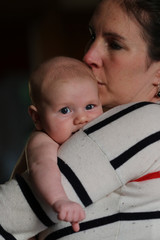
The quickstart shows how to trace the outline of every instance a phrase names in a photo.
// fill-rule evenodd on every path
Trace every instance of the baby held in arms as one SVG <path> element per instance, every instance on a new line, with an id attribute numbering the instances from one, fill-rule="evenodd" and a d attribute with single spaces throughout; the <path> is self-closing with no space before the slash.
<path id="1" fill-rule="evenodd" d="M 29 113 L 34 123 L 36 130 L 31 136 L 27 144 L 26 151 L 26 156 L 30 177 L 37 190 L 41 195 L 52 207 L 57 214 L 58 219 L 65 221 L 71 222 L 74 231 L 79 231 L 79 222 L 85 218 L 85 213 L 83 208 L 77 203 L 70 200 L 66 194 L 61 183 L 61 175 L 57 163 L 57 152 L 60 145 L 86 124 L 99 116 L 103 113 L 101 104 L 98 93 L 97 83 L 91 70 L 83 63 L 75 59 L 64 57 L 56 57 L 40 65 L 40 67 L 33 72 L 29 81 L 29 88 L 32 105 L 29 106 Z"/>

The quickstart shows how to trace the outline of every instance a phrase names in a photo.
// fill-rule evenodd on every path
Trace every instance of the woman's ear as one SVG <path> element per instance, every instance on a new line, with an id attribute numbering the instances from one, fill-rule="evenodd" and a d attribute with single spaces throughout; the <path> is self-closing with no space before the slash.
<path id="1" fill-rule="evenodd" d="M 30 105 L 28 109 L 28 112 L 32 119 L 37 130 L 42 130 L 42 128 L 39 114 L 37 109 L 34 105 Z"/>
<path id="2" fill-rule="evenodd" d="M 158 88 L 160 84 L 160 69 L 158 70 L 157 71 L 155 75 L 155 78 L 153 84 L 156 88 Z"/>
<path id="3" fill-rule="evenodd" d="M 155 76 L 154 83 L 153 81 L 154 91 L 154 96 L 152 100 L 154 102 L 155 102 L 159 101 L 160 97 L 160 68 L 159 68 L 156 73 Z"/>
<path id="4" fill-rule="evenodd" d="M 156 73 L 157 82 L 160 82 L 160 68 Z"/>

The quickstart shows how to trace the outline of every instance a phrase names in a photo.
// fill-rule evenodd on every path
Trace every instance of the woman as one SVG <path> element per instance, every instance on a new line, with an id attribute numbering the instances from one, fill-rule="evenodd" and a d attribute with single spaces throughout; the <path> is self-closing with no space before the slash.
<path id="1" fill-rule="evenodd" d="M 57 220 L 48 207 L 40 200 L 40 207 L 26 186 L 27 174 L 24 179 L 20 178 L 2 186 L 6 196 L 1 198 L 7 199 L 9 190 L 12 198 L 16 192 L 24 206 L 20 204 L 19 208 L 25 212 L 23 219 L 32 219 L 32 223 L 26 220 L 25 229 L 21 229 L 21 233 L 26 233 L 25 238 L 21 238 L 19 233 L 13 234 L 9 227 L 6 231 L 4 220 L 2 219 L 2 230 L 4 239 L 8 231 L 18 239 L 24 239 L 46 228 L 45 226 L 53 226 L 39 235 L 39 239 L 84 239 L 91 240 L 134 239 L 160 239 L 160 194 L 158 190 L 160 182 L 160 128 L 159 124 L 160 108 L 158 104 L 160 93 L 160 42 L 160 5 L 159 0 L 102 0 L 98 6 L 90 22 L 91 39 L 84 60 L 92 69 L 97 79 L 101 101 L 108 111 L 95 121 L 89 124 L 76 134 L 60 148 L 58 161 L 62 174 L 64 187 L 69 196 L 86 207 L 86 219 L 82 222 L 78 233 L 73 232 L 70 225 L 63 222 L 53 225 Z M 19 189 L 19 185 L 29 203 L 35 214 L 30 211 L 24 198 Z M 67 166 L 69 158 L 73 158 L 73 164 Z M 15 223 L 17 215 L 17 210 L 15 210 Z M 26 231 L 30 228 L 30 234 Z"/>
<path id="2" fill-rule="evenodd" d="M 154 102 L 158 101 L 156 94 L 158 90 L 160 79 L 160 47 L 159 49 L 160 41 L 160 24 L 159 20 L 160 14 L 160 5 L 159 1 L 148 1 L 144 0 L 138 1 L 111 1 L 102 1 L 92 18 L 89 25 L 89 29 L 91 34 L 91 39 L 88 51 L 84 57 L 84 61 L 91 67 L 97 79 L 103 105 L 104 105 L 109 109 L 115 106 L 126 103 L 138 101 L 150 101 Z"/>

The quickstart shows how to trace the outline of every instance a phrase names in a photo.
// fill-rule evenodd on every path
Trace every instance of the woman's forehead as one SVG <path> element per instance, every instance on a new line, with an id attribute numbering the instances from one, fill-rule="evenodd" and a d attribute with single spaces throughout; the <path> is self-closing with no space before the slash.
<path id="1" fill-rule="evenodd" d="M 95 11 L 91 19 L 90 24 L 91 27 L 98 32 L 102 31 L 103 34 L 114 33 L 125 39 L 129 37 L 129 34 L 132 38 L 132 35 L 136 35 L 136 36 L 141 38 L 141 28 L 137 21 L 132 17 L 134 16 L 129 16 L 125 10 L 121 7 L 119 3 L 121 1 L 111 1 L 103 0 Z"/>
<path id="2" fill-rule="evenodd" d="M 100 2 L 100 3 L 95 10 L 92 16 L 90 23 L 96 25 L 97 22 L 97 25 L 107 24 L 109 18 L 115 19 L 115 21 L 118 15 L 123 13 L 123 16 L 127 16 L 126 15 L 122 10 L 119 5 L 118 5 L 114 2 L 104 0 Z"/>

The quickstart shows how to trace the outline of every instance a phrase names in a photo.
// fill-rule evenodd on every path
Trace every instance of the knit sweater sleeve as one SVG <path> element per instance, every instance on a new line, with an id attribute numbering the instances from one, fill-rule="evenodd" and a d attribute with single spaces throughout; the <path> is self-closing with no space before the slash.
<path id="1" fill-rule="evenodd" d="M 124 105 L 115 108 L 107 112 L 92 122 L 87 125 L 81 130 L 74 135 L 64 144 L 60 148 L 58 154 L 58 164 L 62 174 L 62 183 L 69 198 L 87 206 L 109 194 L 113 193 L 117 189 L 134 179 L 138 178 L 150 172 L 156 168 L 157 159 L 160 159 L 160 129 L 159 118 L 160 120 L 160 106 L 156 104 L 144 102 Z M 0 210 L 1 214 L 0 221 L 0 239 L 13 239 L 24 240 L 53 225 L 57 222 L 56 214 L 51 209 L 39 196 L 30 181 L 26 172 L 24 176 L 8 182 L 0 186 Z"/>
<path id="2" fill-rule="evenodd" d="M 59 167 L 62 173 L 62 181 L 65 189 L 69 197 L 73 195 L 76 201 L 81 201 L 85 207 L 107 195 L 111 193 L 128 182 L 141 176 L 148 172 L 149 172 L 157 158 L 160 157 L 160 147 L 158 147 L 160 138 L 160 125 L 158 119 L 160 119 L 160 105 L 147 102 L 141 102 L 139 103 L 133 103 L 119 106 L 107 112 L 86 126 L 78 132 L 59 149 L 58 158 Z"/>

